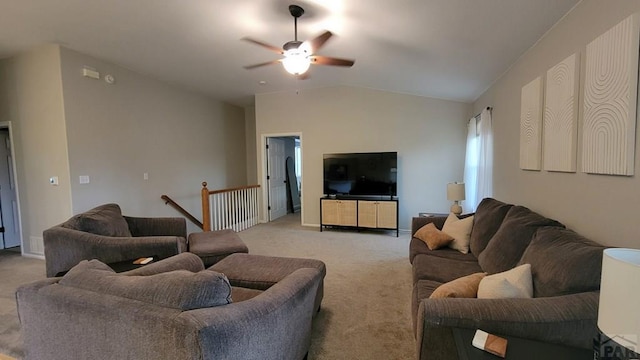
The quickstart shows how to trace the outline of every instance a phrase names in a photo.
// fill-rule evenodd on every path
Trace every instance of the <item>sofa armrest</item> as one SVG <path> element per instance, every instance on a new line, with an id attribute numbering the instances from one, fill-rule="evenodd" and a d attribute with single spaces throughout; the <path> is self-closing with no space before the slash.
<path id="1" fill-rule="evenodd" d="M 186 238 L 187 236 L 186 220 L 184 218 L 176 217 L 136 217 L 124 216 L 124 217 L 128 224 L 130 231 L 133 237 L 148 236 L 177 236 Z"/>
<path id="2" fill-rule="evenodd" d="M 47 276 L 51 277 L 62 271 L 67 271 L 83 260 L 97 259 L 106 263 L 112 263 L 147 256 L 156 255 L 160 260 L 177 254 L 186 251 L 186 238 L 175 236 L 125 237 L 112 237 L 97 235 L 76 230 L 59 227 L 54 227 L 43 232 Z"/>
<path id="3" fill-rule="evenodd" d="M 592 348 L 592 341 L 597 331 L 597 313 L 599 292 L 595 291 L 561 296 L 524 299 L 470 299 L 466 298 L 424 299 L 420 302 L 417 318 L 417 348 L 421 359 L 431 358 L 431 354 L 446 353 L 439 347 L 442 343 L 451 346 L 453 342 L 451 338 L 451 328 L 479 329 L 502 336 L 512 336 L 588 349 Z M 448 349 L 454 353 L 456 349 Z"/>
<path id="4" fill-rule="evenodd" d="M 159 261 L 153 262 L 149 264 L 135 269 L 121 273 L 122 275 L 135 276 L 147 276 L 167 272 L 178 270 L 187 270 L 191 272 L 198 272 L 204 270 L 204 265 L 200 257 L 192 253 L 184 252 Z"/>
<path id="5" fill-rule="evenodd" d="M 256 297 L 245 301 L 217 307 L 184 312 L 180 317 L 186 317 L 202 324 L 199 332 L 204 358 L 218 359 L 237 358 L 248 360 L 302 359 L 308 351 L 311 340 L 311 328 L 314 311 L 314 300 L 322 275 L 318 269 L 304 268 L 297 270 Z"/>

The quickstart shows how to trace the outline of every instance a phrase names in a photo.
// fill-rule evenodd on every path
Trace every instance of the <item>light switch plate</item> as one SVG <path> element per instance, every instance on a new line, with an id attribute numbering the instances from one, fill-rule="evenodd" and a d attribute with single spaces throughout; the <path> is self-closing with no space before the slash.
<path id="1" fill-rule="evenodd" d="M 82 184 L 86 184 L 90 183 L 90 177 L 87 175 L 83 175 L 79 176 L 79 183 Z"/>

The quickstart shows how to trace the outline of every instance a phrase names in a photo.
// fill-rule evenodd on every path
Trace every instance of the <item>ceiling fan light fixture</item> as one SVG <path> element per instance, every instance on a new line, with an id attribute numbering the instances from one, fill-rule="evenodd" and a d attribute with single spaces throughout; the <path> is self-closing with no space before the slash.
<path id="1" fill-rule="evenodd" d="M 293 75 L 300 75 L 305 73 L 309 69 L 311 61 L 309 57 L 308 52 L 303 49 L 297 48 L 299 49 L 291 49 L 286 51 L 282 63 L 286 71 Z"/>

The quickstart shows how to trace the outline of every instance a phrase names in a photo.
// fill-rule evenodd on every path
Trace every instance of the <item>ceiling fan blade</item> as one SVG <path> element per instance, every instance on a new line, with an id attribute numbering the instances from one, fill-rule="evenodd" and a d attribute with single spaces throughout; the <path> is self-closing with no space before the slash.
<path id="1" fill-rule="evenodd" d="M 244 66 L 244 68 L 248 70 L 251 69 L 268 65 L 274 64 L 279 62 L 282 60 L 274 60 L 272 61 L 266 62 L 252 65 Z"/>
<path id="2" fill-rule="evenodd" d="M 329 31 L 325 31 L 325 32 L 310 40 L 307 41 L 310 45 L 312 52 L 312 53 L 316 53 L 328 40 L 333 34 Z"/>
<path id="3" fill-rule="evenodd" d="M 261 41 L 257 40 L 247 37 L 242 37 L 244 38 L 240 39 L 263 47 L 279 54 L 283 54 L 284 52 L 282 49 L 273 45 L 268 44 Z"/>
<path id="4" fill-rule="evenodd" d="M 321 56 L 316 55 L 310 57 L 312 61 L 312 64 L 323 65 L 338 66 L 342 66 L 349 67 L 354 66 L 355 60 L 344 59 L 331 57 Z"/>

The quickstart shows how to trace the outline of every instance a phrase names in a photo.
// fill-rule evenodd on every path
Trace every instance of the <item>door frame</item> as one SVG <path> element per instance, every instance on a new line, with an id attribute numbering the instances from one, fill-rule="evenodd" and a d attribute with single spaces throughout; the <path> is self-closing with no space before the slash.
<path id="1" fill-rule="evenodd" d="M 302 132 L 289 132 L 287 133 L 275 133 L 261 134 L 260 158 L 261 166 L 261 171 L 262 173 L 258 180 L 259 184 L 263 190 L 262 193 L 262 201 L 260 222 L 265 223 L 269 222 L 269 214 L 268 210 L 269 198 L 269 193 L 268 182 L 266 178 L 268 174 L 267 169 L 268 155 L 266 147 L 268 138 L 297 137 L 300 141 L 300 155 L 302 160 L 303 156 L 303 139 Z M 304 220 L 304 196 L 301 200 L 301 225 Z M 301 183 L 304 184 L 304 162 L 301 160 Z"/>
<path id="2" fill-rule="evenodd" d="M 21 206 L 19 186 L 17 176 L 16 155 L 15 148 L 14 133 L 12 129 L 12 121 L 0 121 L 0 128 L 4 128 L 8 129 L 9 134 L 10 144 L 11 158 L 12 162 L 11 166 L 13 174 L 13 180 L 16 194 L 17 212 L 16 216 L 18 217 L 17 221 L 18 225 L 18 232 L 20 241 L 21 253 L 22 256 L 25 256 L 24 249 L 25 251 L 23 233 L 22 229 Z"/>

